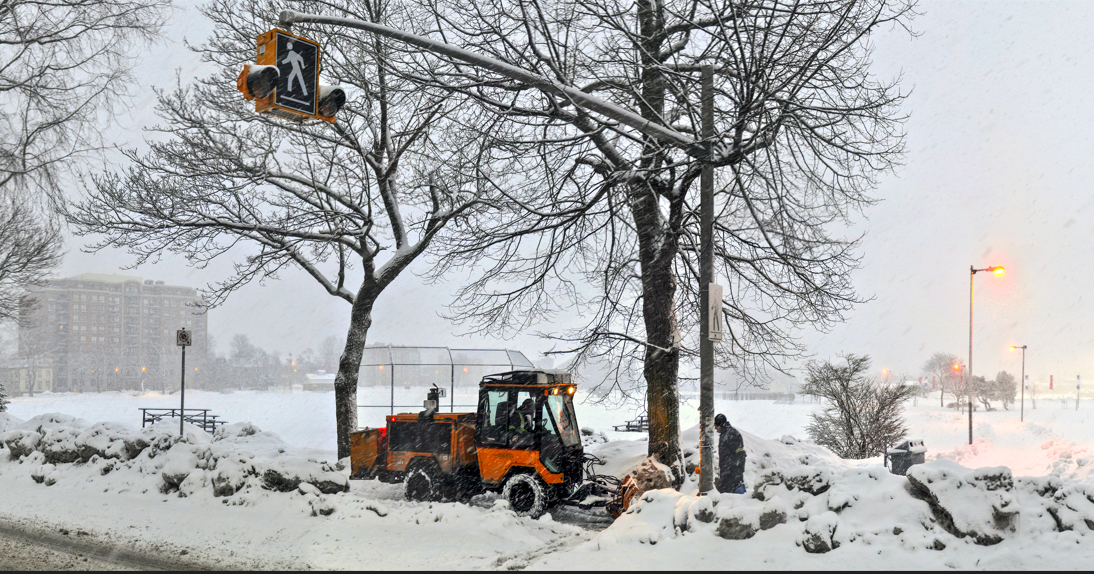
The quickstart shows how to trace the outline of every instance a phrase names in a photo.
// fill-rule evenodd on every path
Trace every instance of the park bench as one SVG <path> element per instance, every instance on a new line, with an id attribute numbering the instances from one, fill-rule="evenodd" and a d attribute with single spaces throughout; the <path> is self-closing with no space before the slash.
<path id="1" fill-rule="evenodd" d="M 649 428 L 648 416 L 642 415 L 621 425 L 616 425 L 613 427 L 615 431 L 626 432 L 648 432 Z"/>

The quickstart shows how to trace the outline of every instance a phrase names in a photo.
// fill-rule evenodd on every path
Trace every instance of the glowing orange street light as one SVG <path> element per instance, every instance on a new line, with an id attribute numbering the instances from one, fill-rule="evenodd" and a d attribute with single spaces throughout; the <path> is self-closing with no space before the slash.
<path id="1" fill-rule="evenodd" d="M 970 312 L 969 353 L 968 369 L 966 371 L 966 383 L 968 395 L 969 429 L 969 445 L 973 444 L 973 422 L 972 417 L 973 407 L 972 388 L 973 344 L 973 278 L 977 272 L 988 271 L 1000 277 L 1004 272 L 1003 266 L 990 266 L 986 268 L 977 269 L 970 265 Z"/>

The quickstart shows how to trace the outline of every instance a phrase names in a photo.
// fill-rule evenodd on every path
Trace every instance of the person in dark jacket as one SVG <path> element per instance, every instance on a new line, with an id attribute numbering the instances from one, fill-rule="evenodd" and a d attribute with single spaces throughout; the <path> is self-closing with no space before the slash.
<path id="1" fill-rule="evenodd" d="M 741 434 L 730 425 L 724 414 L 718 414 L 715 418 L 715 428 L 719 434 L 719 472 L 720 476 L 718 486 L 719 492 L 745 494 L 744 475 L 746 455 Z"/>

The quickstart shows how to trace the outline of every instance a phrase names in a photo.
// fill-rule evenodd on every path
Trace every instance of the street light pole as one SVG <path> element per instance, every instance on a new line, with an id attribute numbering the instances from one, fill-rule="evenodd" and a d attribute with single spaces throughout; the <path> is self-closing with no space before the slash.
<path id="1" fill-rule="evenodd" d="M 1024 422 L 1024 391 L 1025 381 L 1024 366 L 1025 352 L 1027 348 L 1026 344 L 1021 346 L 1011 346 L 1010 350 L 1021 349 L 1022 351 L 1022 376 L 1020 380 L 1021 390 L 1020 422 Z"/>
<path id="2" fill-rule="evenodd" d="M 969 342 L 969 360 L 967 368 L 967 383 L 968 405 L 969 424 L 968 428 L 969 436 L 969 445 L 973 444 L 973 390 L 972 386 L 973 332 L 973 279 L 976 273 L 982 271 L 990 271 L 997 275 L 1002 275 L 1004 268 L 1000 266 L 991 266 L 987 268 L 977 269 L 970 265 L 970 319 Z"/>

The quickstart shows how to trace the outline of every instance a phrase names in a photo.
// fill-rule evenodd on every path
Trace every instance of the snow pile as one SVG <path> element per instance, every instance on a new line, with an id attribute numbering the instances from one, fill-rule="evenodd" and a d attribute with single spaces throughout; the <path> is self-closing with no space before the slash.
<path id="1" fill-rule="evenodd" d="M 24 422 L 20 419 L 7 412 L 0 412 L 0 433 L 6 432 Z"/>
<path id="2" fill-rule="evenodd" d="M 874 461 L 843 461 L 821 447 L 786 436 L 777 441 L 764 440 L 742 432 L 749 455 L 745 481 L 752 486 L 746 495 L 712 493 L 701 498 L 685 487 L 680 493 L 671 489 L 651 490 L 641 495 L 624 515 L 587 545 L 603 552 L 624 552 L 635 545 L 682 544 L 689 548 L 699 539 L 704 548 L 727 541 L 748 541 L 780 553 L 797 548 L 806 554 L 822 554 L 846 547 L 899 549 L 910 552 L 941 551 L 948 547 L 991 546 L 1008 541 L 1022 545 L 1060 545 L 1094 538 L 1094 487 L 1057 476 L 1015 479 L 1007 467 L 969 469 L 944 459 L 912 467 L 907 477 L 894 475 Z"/>
<path id="3" fill-rule="evenodd" d="M 275 434 L 262 431 L 248 422 L 223 426 L 212 435 L 195 426 L 186 425 L 184 437 L 178 434 L 178 421 L 166 420 L 141 430 L 118 422 L 89 423 L 66 415 L 52 413 L 31 418 L 0 434 L 0 443 L 8 450 L 9 468 L 21 468 L 36 482 L 49 486 L 82 475 L 87 482 L 103 482 L 106 489 L 128 490 L 140 488 L 187 497 L 203 493 L 222 498 L 225 504 L 249 504 L 257 491 L 295 492 L 312 496 L 312 514 L 330 515 L 335 507 L 322 496 L 349 491 L 348 479 L 343 467 L 299 455 Z"/>
<path id="4" fill-rule="evenodd" d="M 913 466 L 909 469 L 907 479 L 911 486 L 913 495 L 927 502 L 941 527 L 958 538 L 969 536 L 979 544 L 988 545 L 996 544 L 1017 531 L 1019 509 L 1015 496 L 1013 479 L 1010 469 L 1003 467 L 985 468 L 970 470 L 948 461 L 940 460 L 929 464 Z"/>

